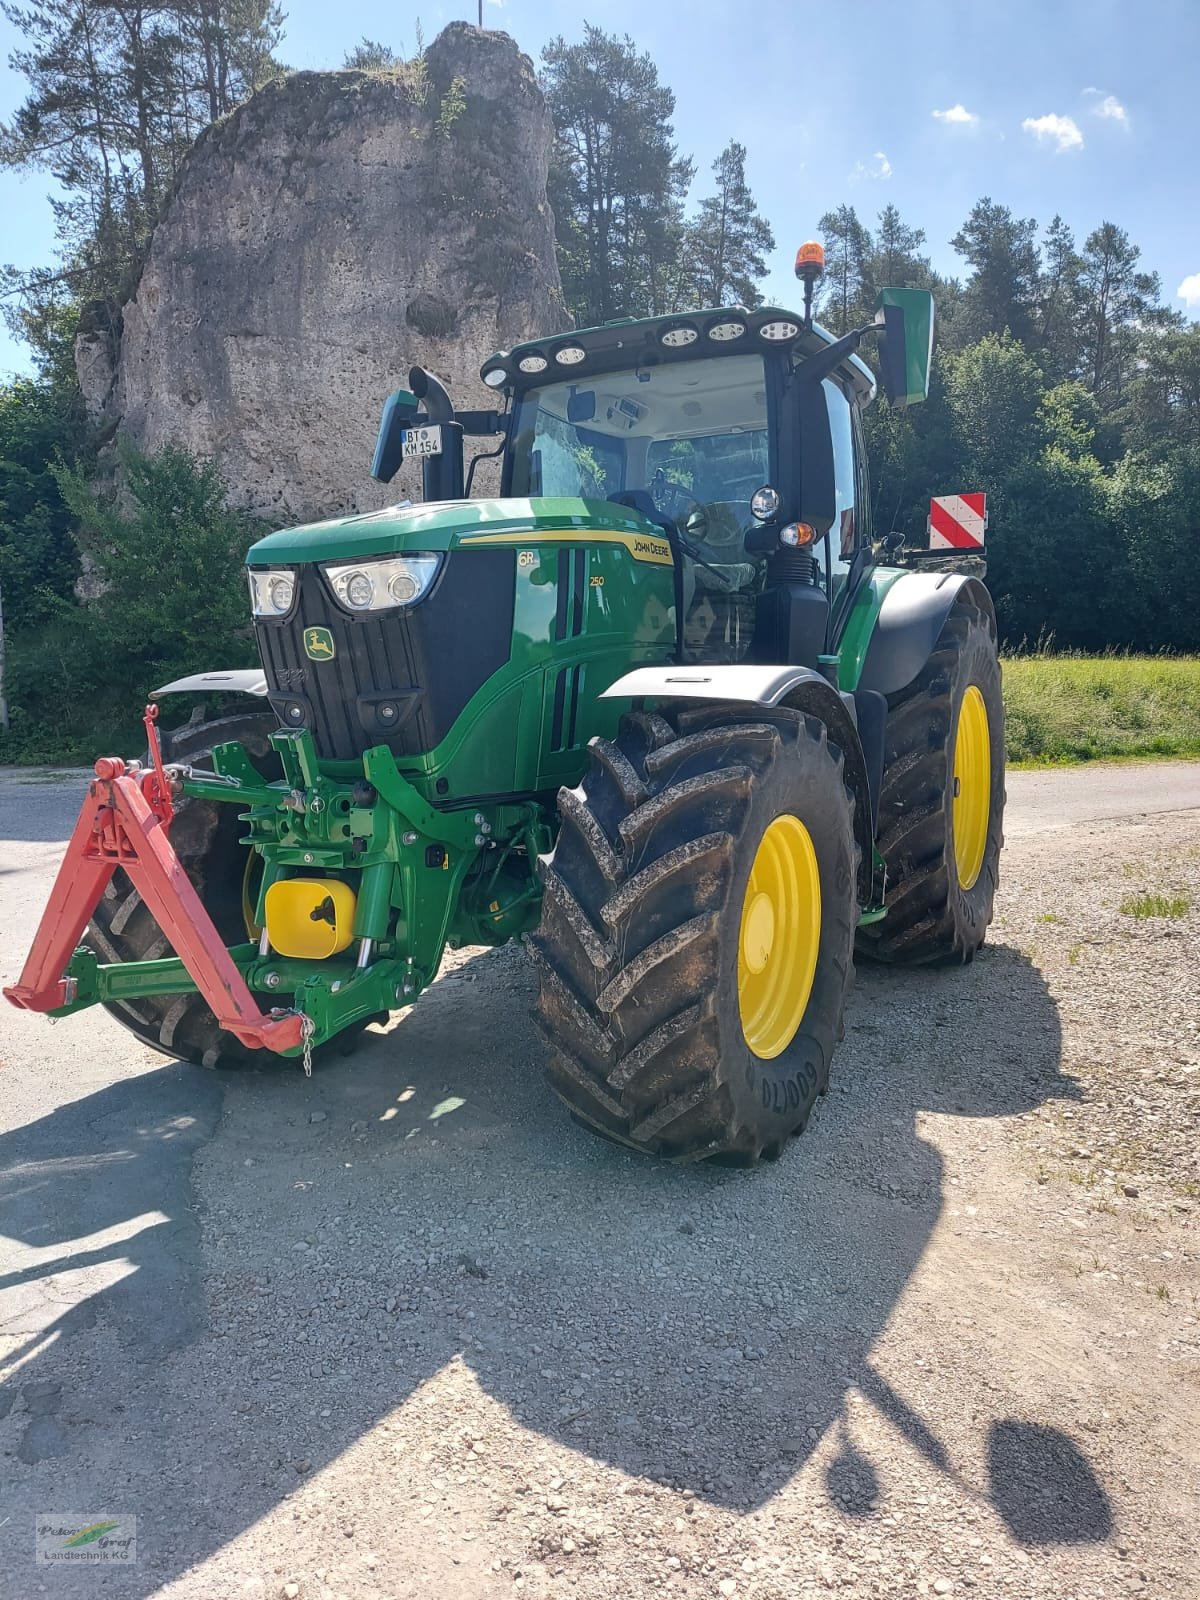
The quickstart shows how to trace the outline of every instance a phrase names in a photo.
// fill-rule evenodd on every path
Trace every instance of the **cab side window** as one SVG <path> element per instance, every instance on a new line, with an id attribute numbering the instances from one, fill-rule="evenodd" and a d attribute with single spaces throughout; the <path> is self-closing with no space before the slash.
<path id="1" fill-rule="evenodd" d="M 838 383 L 830 378 L 823 381 L 833 445 L 835 489 L 835 516 L 827 542 L 828 549 L 827 562 L 830 599 L 835 599 L 845 581 L 854 554 L 865 533 L 865 497 L 861 492 L 859 453 L 856 448 L 857 407 L 847 399 Z"/>

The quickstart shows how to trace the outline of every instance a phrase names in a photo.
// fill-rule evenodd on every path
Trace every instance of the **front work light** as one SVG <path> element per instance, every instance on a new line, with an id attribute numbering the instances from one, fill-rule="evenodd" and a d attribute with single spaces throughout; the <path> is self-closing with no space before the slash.
<path id="1" fill-rule="evenodd" d="M 544 355 L 535 352 L 523 356 L 518 363 L 519 370 L 524 374 L 532 375 L 540 373 L 546 370 L 548 366 L 548 361 Z"/>
<path id="2" fill-rule="evenodd" d="M 484 384 L 495 389 L 503 388 L 508 380 L 509 374 L 506 365 L 498 364 L 485 367 L 481 374 Z"/>
<path id="3" fill-rule="evenodd" d="M 555 360 L 559 365 L 568 366 L 574 366 L 586 360 L 586 352 L 583 348 L 576 345 L 568 345 L 557 350 L 555 354 Z"/>
<path id="4" fill-rule="evenodd" d="M 729 342 L 744 336 L 746 329 L 746 323 L 736 320 L 728 320 L 710 324 L 706 331 L 708 338 L 716 342 Z"/>
<path id="5" fill-rule="evenodd" d="M 293 600 L 295 588 L 294 572 L 287 570 L 259 570 L 249 569 L 248 576 L 252 614 L 256 616 L 282 616 L 290 610 Z"/>
<path id="6" fill-rule="evenodd" d="M 695 327 L 685 324 L 679 324 L 664 330 L 660 336 L 660 343 L 667 348 L 684 348 L 697 340 L 699 334 Z"/>
<path id="7" fill-rule="evenodd" d="M 781 504 L 780 494 L 773 486 L 763 485 L 753 495 L 751 501 L 751 511 L 756 520 L 764 523 L 777 514 Z"/>
<path id="8" fill-rule="evenodd" d="M 347 610 L 359 612 L 376 611 L 414 604 L 430 589 L 442 558 L 437 554 L 414 555 L 325 567 L 324 571 L 338 601 Z"/>
<path id="9" fill-rule="evenodd" d="M 761 337 L 771 342 L 785 342 L 794 339 L 800 332 L 799 326 L 796 322 L 786 319 L 774 319 L 763 324 L 760 328 L 759 333 Z"/>

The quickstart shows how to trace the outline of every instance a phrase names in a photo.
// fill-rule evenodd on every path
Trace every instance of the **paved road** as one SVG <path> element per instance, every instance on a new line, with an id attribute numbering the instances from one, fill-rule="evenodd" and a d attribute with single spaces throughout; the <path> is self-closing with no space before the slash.
<path id="1" fill-rule="evenodd" d="M 1059 770 L 1031 770 L 1008 773 L 1005 836 L 1007 840 L 1059 828 L 1123 818 L 1133 819 L 1200 807 L 1200 762 L 1173 761 L 1152 763 L 1099 764 Z"/>
<path id="2" fill-rule="evenodd" d="M 1121 1248 L 1159 1253 L 1152 1268 L 1091 1233 L 1082 1280 L 1077 1229 L 1127 1226 L 1079 1207 L 1087 1191 L 1057 1180 L 1054 1151 L 1021 1164 L 1023 1129 L 1070 1127 L 1080 1148 L 1110 1135 L 1086 1130 L 1077 1063 L 1148 1065 L 1135 1116 L 1160 1128 L 1168 1115 L 1143 1108 L 1188 1036 L 1188 957 L 1181 935 L 1104 912 L 1103 860 L 1119 901 L 1130 862 L 1156 886 L 1175 869 L 1154 854 L 1180 830 L 1180 858 L 1194 875 L 1200 824 L 1200 764 L 1173 763 L 1010 775 L 1004 903 L 994 942 L 974 967 L 931 975 L 861 970 L 831 1098 L 800 1146 L 758 1173 L 675 1172 L 589 1138 L 542 1089 L 526 961 L 513 949 L 462 960 L 406 1015 L 306 1083 L 290 1068 L 219 1076 L 161 1060 L 100 1012 L 60 1023 L 0 1012 L 0 1429 L 0 1594 L 230 1600 L 297 1592 L 300 1599 L 625 1600 L 662 1591 L 688 1597 L 911 1592 L 1121 1593 L 1129 1540 L 1157 1598 L 1200 1593 L 1192 1539 L 1163 1518 L 1164 1494 L 1187 1530 L 1200 1464 L 1186 1455 L 1185 1329 L 1166 1326 L 1186 1290 L 1151 1296 L 1188 1254 L 1143 1215 Z M 17 973 L 77 807 L 83 776 L 0 772 L 0 978 Z M 44 1511 L 139 1516 L 137 1573 L 49 1572 L 31 1566 L 31 1519 Z M 1111 966 L 1088 953 L 1120 937 L 1121 1016 L 1149 1031 L 1135 1043 L 1085 1031 L 1111 1000 Z M 1031 950 L 1059 938 L 1060 985 L 1083 985 L 1074 1024 Z M 1096 836 L 1072 855 L 1043 834 L 1064 827 Z M 1139 1009 L 1138 959 L 1163 987 Z M 1181 1342 L 1176 1372 L 1150 1357 Z"/>

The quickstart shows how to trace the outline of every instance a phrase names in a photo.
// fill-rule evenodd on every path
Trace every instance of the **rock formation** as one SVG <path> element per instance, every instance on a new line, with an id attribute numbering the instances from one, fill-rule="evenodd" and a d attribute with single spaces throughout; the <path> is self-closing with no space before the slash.
<path id="1" fill-rule="evenodd" d="M 418 488 L 415 474 L 384 488 L 367 472 L 382 402 L 416 361 L 438 374 L 463 407 L 496 403 L 477 378 L 482 359 L 532 333 L 566 326 L 545 186 L 553 130 L 530 63 L 507 36 L 453 23 L 432 43 L 422 61 L 391 72 L 296 73 L 271 86 L 203 135 L 189 155 L 154 235 L 136 292 L 124 309 L 118 348 L 85 324 L 76 345 L 77 370 L 94 417 L 148 451 L 172 442 L 219 461 L 234 503 L 279 523 L 382 505 Z"/>

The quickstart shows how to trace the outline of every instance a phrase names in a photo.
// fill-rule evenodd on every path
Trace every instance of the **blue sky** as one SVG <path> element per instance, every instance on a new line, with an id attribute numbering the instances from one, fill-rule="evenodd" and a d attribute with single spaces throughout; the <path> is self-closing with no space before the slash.
<path id="1" fill-rule="evenodd" d="M 698 160 L 697 195 L 704 193 L 709 164 L 732 136 L 747 146 L 750 183 L 779 240 L 767 296 L 788 303 L 796 298 L 791 258 L 826 209 L 848 200 L 868 223 L 883 204 L 894 201 L 907 223 L 924 228 L 934 265 L 945 273 L 962 268 L 948 242 L 983 193 L 1044 224 L 1060 211 L 1081 238 L 1103 219 L 1123 225 L 1142 249 L 1144 266 L 1161 274 L 1166 303 L 1200 318 L 1200 165 L 1195 128 L 1200 85 L 1200 0 L 847 0 L 799 5 L 795 1 L 675 0 L 485 0 L 485 23 L 508 31 L 534 59 L 550 36 L 578 37 L 584 18 L 633 36 L 677 95 L 676 130 L 680 148 Z M 292 0 L 282 55 L 295 68 L 332 67 L 364 35 L 411 51 L 418 17 L 428 40 L 450 20 L 476 17 L 476 0 L 398 7 L 393 0 Z M 0 173 L 0 259 L 30 266 L 49 259 L 53 243 L 47 175 Z M 24 93 L 19 77 L 0 68 L 0 118 L 10 115 Z M 0 373 L 26 367 L 24 350 L 0 333 Z M 11 24 L 0 19 L 0 54 L 6 58 L 17 39 Z"/>

